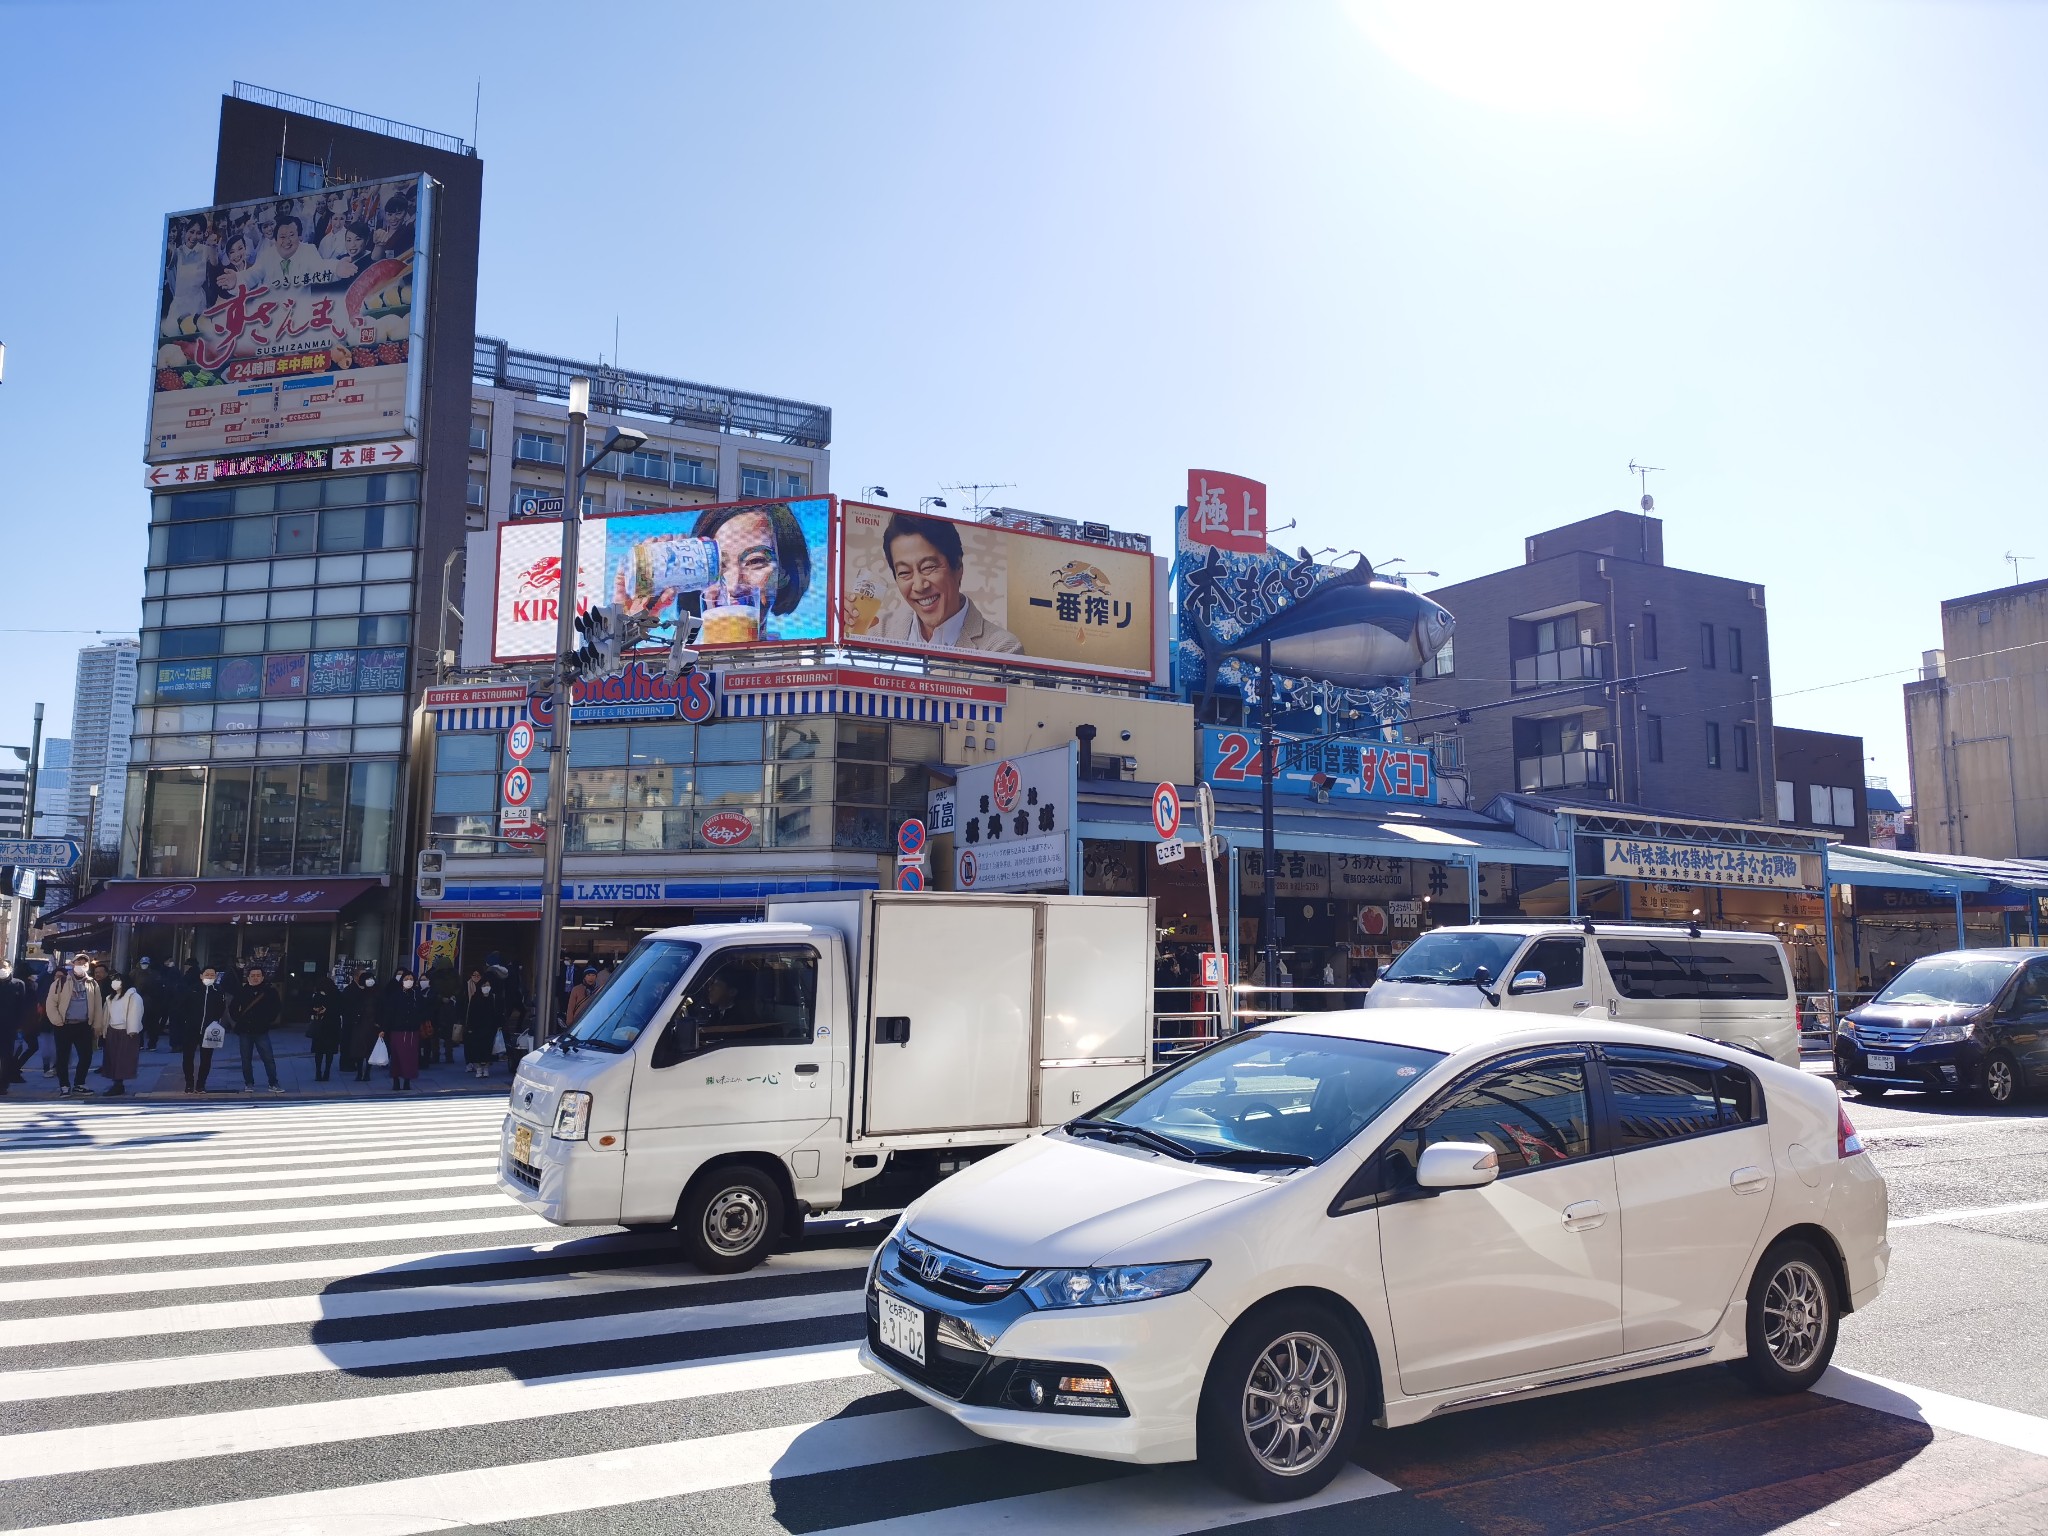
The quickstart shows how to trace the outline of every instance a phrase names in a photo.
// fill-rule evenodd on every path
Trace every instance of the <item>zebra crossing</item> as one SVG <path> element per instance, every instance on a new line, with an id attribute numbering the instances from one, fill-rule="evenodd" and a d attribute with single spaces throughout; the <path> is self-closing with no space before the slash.
<path id="1" fill-rule="evenodd" d="M 1352 1467 L 1321 1498 L 1283 1512 L 1235 1501 L 1192 1468 L 1136 1469 L 983 1442 L 862 1370 L 856 1358 L 868 1248 L 819 1241 L 742 1277 L 704 1276 L 678 1260 L 663 1234 L 564 1233 L 494 1190 L 500 1100 L 0 1106 L 0 1529 L 122 1535 L 333 1532 L 372 1536 L 446 1530 L 607 1531 L 1021 1532 L 1077 1525 L 1144 1535 L 1226 1528 L 1305 1530 L 1363 1500 L 1402 1502 L 1382 1478 Z"/>

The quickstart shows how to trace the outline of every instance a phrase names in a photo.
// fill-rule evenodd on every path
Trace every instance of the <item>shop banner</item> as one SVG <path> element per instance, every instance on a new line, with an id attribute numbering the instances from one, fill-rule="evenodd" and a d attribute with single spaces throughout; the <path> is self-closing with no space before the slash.
<path id="1" fill-rule="evenodd" d="M 685 607 L 705 619 L 698 650 L 821 644 L 830 637 L 831 498 L 815 497 L 787 501 L 734 503 L 657 511 L 630 511 L 584 518 L 578 535 L 577 612 L 612 604 L 670 619 Z M 560 584 L 560 520 L 531 518 L 500 524 L 493 638 L 494 658 L 501 663 L 555 655 Z M 645 649 L 667 648 L 667 631 Z"/>
<path id="2" fill-rule="evenodd" d="M 1436 795 L 1429 749 L 1422 745 L 1395 746 L 1346 741 L 1313 741 L 1276 732 L 1274 738 L 1278 771 L 1273 775 L 1275 793 L 1315 797 L 1317 774 L 1330 780 L 1325 790 L 1329 799 L 1432 803 Z M 1202 777 L 1218 787 L 1254 786 L 1268 770 L 1257 731 L 1205 727 L 1202 731 Z"/>
<path id="3" fill-rule="evenodd" d="M 1149 679 L 1153 678 L 1153 561 L 1147 553 L 974 522 L 849 503 L 842 516 L 842 639 L 861 648 L 1003 657 L 1006 663 Z"/>
<path id="4" fill-rule="evenodd" d="M 416 921 L 413 925 L 413 959 L 415 969 L 423 975 L 443 967 L 452 970 L 457 963 L 460 926 L 451 922 Z"/>
<path id="5" fill-rule="evenodd" d="M 1603 873 L 1629 879 L 1673 883 L 1765 887 L 1784 889 L 1818 888 L 1821 883 L 1818 855 L 1720 845 L 1703 845 L 1624 838 L 1603 838 Z"/>
<path id="6" fill-rule="evenodd" d="M 1076 752 L 1072 742 L 1065 746 L 960 769 L 956 781 L 955 888 L 965 891 L 1002 891 L 1068 887 L 1073 855 L 1073 817 L 1076 798 Z"/>
<path id="7" fill-rule="evenodd" d="M 152 463 L 416 435 L 423 374 L 431 180 L 417 175 L 172 214 L 166 219 L 146 460 Z"/>

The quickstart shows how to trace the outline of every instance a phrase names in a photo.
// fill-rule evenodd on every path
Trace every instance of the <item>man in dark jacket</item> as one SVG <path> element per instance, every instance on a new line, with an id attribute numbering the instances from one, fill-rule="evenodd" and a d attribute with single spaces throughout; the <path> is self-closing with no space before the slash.
<path id="1" fill-rule="evenodd" d="M 271 1093 L 282 1093 L 269 1034 L 281 1021 L 283 1003 L 261 968 L 251 967 L 247 974 L 246 983 L 235 1003 L 231 1026 L 240 1038 L 242 1068 L 245 1090 L 255 1089 L 254 1060 L 259 1054 L 263 1061 Z"/>
<path id="2" fill-rule="evenodd" d="M 12 1082 L 25 1080 L 20 1068 L 34 1049 L 35 1031 L 27 1026 L 33 1015 L 28 985 L 13 974 L 12 966 L 0 960 L 0 1093 L 5 1093 Z"/>

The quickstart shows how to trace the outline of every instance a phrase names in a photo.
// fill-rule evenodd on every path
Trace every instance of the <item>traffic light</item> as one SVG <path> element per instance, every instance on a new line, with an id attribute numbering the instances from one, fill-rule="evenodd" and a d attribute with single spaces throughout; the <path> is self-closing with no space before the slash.
<path id="1" fill-rule="evenodd" d="M 608 607 L 593 607 L 577 614 L 573 623 L 583 642 L 564 658 L 565 667 L 573 677 L 592 678 L 608 675 L 618 669 L 622 652 L 614 610 Z"/>
<path id="2" fill-rule="evenodd" d="M 676 614 L 670 650 L 664 659 L 650 664 L 649 670 L 667 678 L 679 678 L 687 675 L 695 668 L 700 654 L 692 647 L 701 629 L 701 617 L 685 612 Z"/>

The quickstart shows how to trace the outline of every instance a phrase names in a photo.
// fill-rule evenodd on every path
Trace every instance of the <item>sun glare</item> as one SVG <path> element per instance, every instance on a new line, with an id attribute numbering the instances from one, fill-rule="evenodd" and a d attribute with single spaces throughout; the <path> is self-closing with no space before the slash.
<path id="1" fill-rule="evenodd" d="M 1346 11 L 1375 46 L 1414 75 L 1448 94 L 1500 111 L 1613 119 L 1640 117 L 1651 104 L 1650 79 L 1676 18 L 1677 6 L 1655 0 L 1346 0 Z"/>

